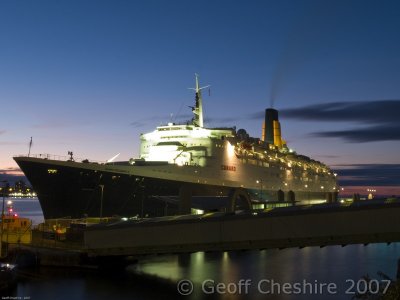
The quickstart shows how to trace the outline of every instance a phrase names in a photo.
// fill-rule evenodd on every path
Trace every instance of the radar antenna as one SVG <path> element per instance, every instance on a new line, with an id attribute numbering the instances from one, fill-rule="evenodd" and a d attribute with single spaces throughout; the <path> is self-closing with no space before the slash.
<path id="1" fill-rule="evenodd" d="M 70 157 L 69 161 L 74 161 L 73 154 L 73 152 L 72 151 L 68 151 L 68 154 Z"/>
<path id="2" fill-rule="evenodd" d="M 199 86 L 199 75 L 195 73 L 195 80 L 196 84 L 195 88 L 188 88 L 195 91 L 195 107 L 193 107 L 192 111 L 194 115 L 193 122 L 194 125 L 199 127 L 203 127 L 204 126 L 203 119 L 203 112 L 202 101 L 201 90 L 210 87 L 210 85 L 209 85 L 202 87 Z"/>

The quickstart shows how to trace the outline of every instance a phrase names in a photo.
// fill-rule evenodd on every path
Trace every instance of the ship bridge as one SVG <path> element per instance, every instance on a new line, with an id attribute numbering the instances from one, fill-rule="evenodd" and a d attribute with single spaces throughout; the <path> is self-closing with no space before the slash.
<path id="1" fill-rule="evenodd" d="M 205 158 L 212 156 L 212 152 L 214 140 L 222 140 L 234 137 L 235 133 L 234 129 L 226 128 L 221 128 L 211 129 L 200 127 L 193 125 L 176 125 L 172 123 L 166 126 L 159 126 L 155 131 L 141 135 L 141 139 L 140 158 L 149 161 L 165 161 L 172 164 L 185 165 L 194 165 L 205 166 Z"/>
<path id="2" fill-rule="evenodd" d="M 183 124 L 168 123 L 167 125 L 159 126 L 152 132 L 141 134 L 140 159 L 147 161 L 152 161 L 167 162 L 171 164 L 183 165 L 206 166 L 206 157 L 211 157 L 213 153 L 214 140 L 222 140 L 236 136 L 235 129 L 231 128 L 205 128 L 203 120 L 203 112 L 201 90 L 209 86 L 201 87 L 199 85 L 198 75 L 196 73 L 196 85 L 193 89 L 195 92 L 195 105 L 192 109 L 193 117 L 191 123 Z"/>

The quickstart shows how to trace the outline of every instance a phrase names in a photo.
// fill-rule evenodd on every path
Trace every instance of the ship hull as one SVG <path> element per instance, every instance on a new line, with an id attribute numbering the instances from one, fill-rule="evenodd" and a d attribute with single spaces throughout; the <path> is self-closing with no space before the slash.
<path id="1" fill-rule="evenodd" d="M 50 160 L 44 160 L 16 158 L 18 164 L 32 185 L 37 194 L 45 219 L 65 218 L 102 217 L 122 216 L 126 217 L 139 216 L 159 216 L 177 214 L 179 209 L 178 200 L 182 187 L 189 186 L 193 195 L 210 196 L 216 195 L 225 196 L 229 193 L 229 188 L 210 185 L 189 183 L 178 181 L 125 174 L 105 170 L 105 165 L 76 163 L 71 163 L 67 166 L 55 163 Z M 50 173 L 56 169 L 58 173 Z"/>
<path id="2" fill-rule="evenodd" d="M 112 168 L 105 164 L 70 162 L 24 157 L 14 157 L 16 161 L 32 185 L 37 194 L 45 219 L 95 217 L 105 217 L 120 216 L 124 217 L 141 216 L 154 216 L 173 215 L 179 213 L 179 199 L 183 189 L 190 190 L 193 199 L 197 198 L 195 208 L 207 210 L 226 210 L 227 201 L 223 201 L 236 187 L 202 183 L 198 183 L 181 180 L 172 180 L 143 175 L 142 170 L 150 169 L 151 167 L 116 166 Z M 277 200 L 275 191 L 252 189 L 247 189 L 251 199 L 257 201 L 261 199 Z M 326 198 L 325 193 L 310 191 L 306 193 L 295 191 L 297 201 L 322 200 Z M 139 171 L 132 173 L 132 167 Z"/>

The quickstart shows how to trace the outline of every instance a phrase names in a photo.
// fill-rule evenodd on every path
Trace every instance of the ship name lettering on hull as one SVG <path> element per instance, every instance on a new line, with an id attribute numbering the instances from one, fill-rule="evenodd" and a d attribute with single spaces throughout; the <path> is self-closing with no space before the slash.
<path id="1" fill-rule="evenodd" d="M 234 171 L 234 172 L 236 171 L 236 167 L 234 166 L 225 165 L 221 165 L 221 170 L 228 171 Z"/>

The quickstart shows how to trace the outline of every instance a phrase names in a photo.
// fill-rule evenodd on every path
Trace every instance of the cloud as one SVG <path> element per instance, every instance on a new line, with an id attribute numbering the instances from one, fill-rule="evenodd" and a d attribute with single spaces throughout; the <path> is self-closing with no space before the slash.
<path id="1" fill-rule="evenodd" d="M 332 122 L 349 122 L 359 125 L 356 127 L 340 130 L 310 132 L 310 137 L 341 138 L 347 142 L 356 143 L 361 143 L 381 141 L 396 141 L 400 140 L 400 116 L 398 112 L 400 111 L 400 100 L 376 100 L 374 101 L 334 102 L 280 110 L 280 115 L 285 118 L 307 121 Z M 253 113 L 235 117 L 217 118 L 206 118 L 205 123 L 222 124 L 231 124 L 240 120 L 264 120 L 265 110 Z M 140 119 L 131 123 L 131 126 L 137 127 L 141 127 L 146 125 L 150 122 L 154 123 L 154 120 L 166 120 L 165 116 L 155 116 L 147 118 Z M 172 120 L 179 123 L 190 121 L 193 115 L 183 115 Z"/>
<path id="2" fill-rule="evenodd" d="M 22 173 L 21 169 L 17 167 L 10 167 L 6 168 L 0 169 L 0 173 L 16 172 L 18 172 Z"/>
<path id="3" fill-rule="evenodd" d="M 309 120 L 318 121 L 351 121 L 369 124 L 372 123 L 382 123 L 399 122 L 399 117 L 398 112 L 400 109 L 400 100 L 377 100 L 375 101 L 339 102 L 334 102 L 307 106 L 298 108 L 286 109 L 280 111 L 281 115 L 288 118 L 311 121 Z"/>
<path id="4" fill-rule="evenodd" d="M 0 135 L 6 133 L 6 130 L 0 130 Z"/>
<path id="5" fill-rule="evenodd" d="M 357 129 L 342 130 L 338 131 L 333 131 L 315 132 L 310 134 L 310 136 L 319 137 L 341 138 L 348 142 L 355 143 L 360 143 L 380 141 L 391 141 L 400 140 L 400 124 L 393 124 L 395 125 L 381 126 L 374 126 L 365 128 Z"/>
<path id="6" fill-rule="evenodd" d="M 0 181 L 6 180 L 9 184 L 13 185 L 16 182 L 20 180 L 21 180 L 30 185 L 29 181 L 27 179 L 24 175 L 20 175 L 4 174 L 0 174 Z M 4 185 L 4 183 L 0 183 L 0 186 Z"/>
<path id="7" fill-rule="evenodd" d="M 354 185 L 359 186 L 400 186 L 400 164 L 348 164 L 346 165 L 337 165 L 332 167 L 338 174 L 339 184 L 343 186 L 350 186 Z"/>
<path id="8" fill-rule="evenodd" d="M 13 184 L 17 181 L 22 180 L 29 184 L 29 182 L 20 168 L 16 167 L 9 167 L 7 168 L 1 168 L 0 171 L 0 181 L 6 180 L 8 183 Z M 2 184 L 3 183 L 0 183 L 0 187 Z"/>
<path id="9" fill-rule="evenodd" d="M 368 126 L 347 129 L 343 130 L 321 131 L 311 133 L 311 136 L 317 137 L 340 138 L 348 142 L 355 142 L 362 143 L 367 142 L 400 140 L 400 120 L 399 116 L 400 106 L 400 100 L 376 100 L 378 101 L 354 102 L 336 102 L 312 105 L 298 108 L 286 109 L 281 111 L 281 115 L 287 118 L 309 121 L 334 122 L 352 122 Z"/>
<path id="10" fill-rule="evenodd" d="M 16 167 L 10 167 L 8 168 L 4 168 L 0 169 L 0 175 L 0 180 L 4 180 L 5 179 L 1 179 L 1 177 L 24 177 L 24 174 L 20 168 Z"/>

